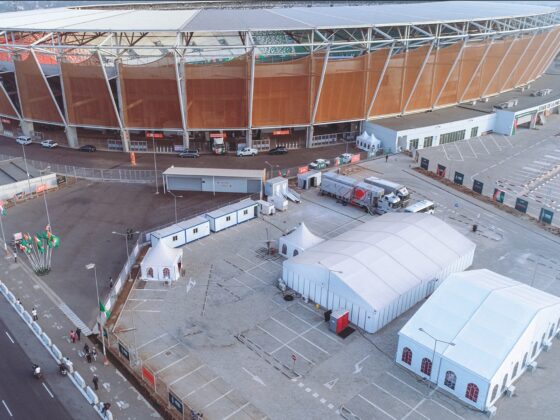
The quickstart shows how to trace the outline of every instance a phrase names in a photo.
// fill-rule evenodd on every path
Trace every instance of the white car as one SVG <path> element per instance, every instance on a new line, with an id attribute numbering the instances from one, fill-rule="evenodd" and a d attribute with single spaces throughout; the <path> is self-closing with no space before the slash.
<path id="1" fill-rule="evenodd" d="M 309 169 L 324 169 L 328 166 L 330 165 L 330 161 L 325 159 L 316 159 L 316 160 L 312 162 L 308 165 Z"/>
<path id="2" fill-rule="evenodd" d="M 19 136 L 16 139 L 17 144 L 26 145 L 32 144 L 32 141 L 30 137 L 26 136 Z"/>
<path id="3" fill-rule="evenodd" d="M 52 140 L 44 140 L 40 143 L 42 147 L 49 148 L 53 148 L 58 147 L 58 143 L 57 143 Z"/>
<path id="4" fill-rule="evenodd" d="M 244 147 L 244 148 L 237 151 L 237 155 L 238 157 L 243 156 L 254 156 L 258 154 L 258 150 L 254 148 Z"/>

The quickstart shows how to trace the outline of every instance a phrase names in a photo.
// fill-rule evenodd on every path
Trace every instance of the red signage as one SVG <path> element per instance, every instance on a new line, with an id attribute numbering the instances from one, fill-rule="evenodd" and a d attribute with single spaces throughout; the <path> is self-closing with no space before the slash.
<path id="1" fill-rule="evenodd" d="M 298 168 L 298 174 L 302 174 L 308 172 L 309 170 L 308 166 L 303 166 Z"/>
<path id="2" fill-rule="evenodd" d="M 155 382 L 154 376 L 146 367 L 142 367 L 142 375 L 145 380 L 154 386 Z"/>
<path id="3" fill-rule="evenodd" d="M 130 152 L 130 158 L 131 164 L 132 166 L 136 166 L 136 161 L 135 152 Z"/>
<path id="4" fill-rule="evenodd" d="M 47 190 L 47 185 L 45 184 L 41 184 L 36 187 L 36 192 L 39 193 L 43 192 L 43 191 Z"/>
<path id="5" fill-rule="evenodd" d="M 222 133 L 211 133 L 210 136 L 212 138 L 225 138 L 227 137 L 226 134 Z"/>
<path id="6" fill-rule="evenodd" d="M 146 132 L 146 137 L 149 138 L 160 139 L 164 137 L 163 133 L 158 133 Z"/>
<path id="7" fill-rule="evenodd" d="M 273 131 L 272 135 L 288 135 L 290 134 L 290 130 L 289 129 L 287 130 L 279 130 Z"/>
<path id="8" fill-rule="evenodd" d="M 352 154 L 351 161 L 349 162 L 354 163 L 359 162 L 360 160 L 360 154 L 354 154 L 353 156 Z"/>

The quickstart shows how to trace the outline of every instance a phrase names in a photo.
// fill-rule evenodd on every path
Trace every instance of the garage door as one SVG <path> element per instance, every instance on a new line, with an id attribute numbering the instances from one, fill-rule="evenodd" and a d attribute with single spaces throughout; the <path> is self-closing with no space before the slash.
<path id="1" fill-rule="evenodd" d="M 256 180 L 251 179 L 247 180 L 247 192 L 250 193 L 258 193 L 261 191 L 262 185 L 262 184 L 260 180 Z"/>
<path id="2" fill-rule="evenodd" d="M 517 118 L 517 126 L 519 126 L 526 123 L 530 123 L 532 118 L 532 114 L 527 114 L 529 115 L 524 115 Z"/>
<path id="3" fill-rule="evenodd" d="M 168 176 L 168 182 L 167 187 L 169 190 L 190 191 L 202 191 L 202 177 L 174 176 Z"/>

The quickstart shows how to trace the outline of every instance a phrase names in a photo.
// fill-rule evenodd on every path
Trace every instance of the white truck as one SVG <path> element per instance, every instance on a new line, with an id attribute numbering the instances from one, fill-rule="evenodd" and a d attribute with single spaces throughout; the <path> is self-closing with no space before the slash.
<path id="1" fill-rule="evenodd" d="M 237 155 L 238 157 L 249 156 L 255 156 L 258 154 L 258 150 L 256 148 L 244 147 L 244 148 L 237 150 Z"/>
<path id="2" fill-rule="evenodd" d="M 369 177 L 364 180 L 365 183 L 376 186 L 383 189 L 387 194 L 392 193 L 396 195 L 400 199 L 400 203 L 401 207 L 406 207 L 410 199 L 410 194 L 405 186 L 391 181 L 375 177 Z"/>
<path id="3" fill-rule="evenodd" d="M 369 212 L 381 214 L 396 210 L 401 207 L 399 198 L 394 193 L 386 194 L 383 189 L 347 176 L 340 175 L 334 172 L 328 172 L 323 174 L 322 181 L 320 188 L 321 195 L 328 195 L 336 198 L 345 205 L 350 204 L 363 208 Z"/>

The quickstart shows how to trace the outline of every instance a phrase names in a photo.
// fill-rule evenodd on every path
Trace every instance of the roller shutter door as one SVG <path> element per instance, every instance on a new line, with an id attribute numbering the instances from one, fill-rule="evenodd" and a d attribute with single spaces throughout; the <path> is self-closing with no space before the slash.
<path id="1" fill-rule="evenodd" d="M 530 123 L 533 116 L 532 114 L 527 114 L 529 115 L 525 115 L 518 117 L 517 118 L 517 126 L 528 123 Z"/>
<path id="2" fill-rule="evenodd" d="M 189 191 L 202 191 L 202 177 L 172 176 L 168 177 L 168 184 L 167 188 L 170 190 Z"/>

